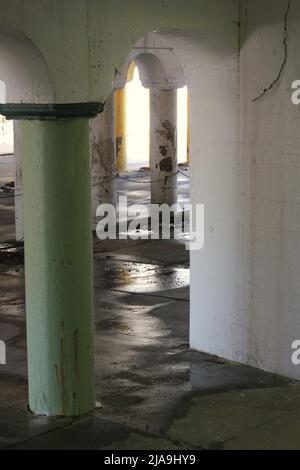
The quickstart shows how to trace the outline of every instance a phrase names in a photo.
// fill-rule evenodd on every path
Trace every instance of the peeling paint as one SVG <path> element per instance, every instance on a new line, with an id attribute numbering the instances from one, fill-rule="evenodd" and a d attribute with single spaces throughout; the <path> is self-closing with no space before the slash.
<path id="1" fill-rule="evenodd" d="M 92 121 L 91 125 L 92 147 L 92 165 L 91 169 L 92 181 L 92 213 L 95 218 L 97 209 L 100 204 L 106 203 L 115 204 L 115 183 L 113 179 L 116 172 L 116 132 L 114 118 L 115 114 L 114 105 L 114 96 L 112 93 L 107 100 L 103 112 Z M 122 139 L 120 139 L 118 147 L 119 157 L 121 153 Z"/>
<path id="2" fill-rule="evenodd" d="M 157 131 L 159 135 L 163 136 L 164 137 L 171 142 L 173 146 L 175 143 L 175 136 L 176 130 L 175 126 L 171 124 L 169 120 L 165 120 L 162 124 L 162 127 L 163 129 Z"/>
<path id="3" fill-rule="evenodd" d="M 166 156 L 168 152 L 167 151 L 167 146 L 165 145 L 160 145 L 159 148 L 160 153 L 162 156 Z"/>
<path id="4" fill-rule="evenodd" d="M 160 168 L 161 171 L 172 172 L 173 170 L 173 164 L 172 159 L 173 158 L 169 157 L 161 160 L 159 164 Z"/>
<path id="5" fill-rule="evenodd" d="M 177 160 L 176 135 L 177 97 L 177 93 L 176 89 L 160 89 L 156 90 L 152 90 L 150 94 L 150 151 L 151 181 L 151 201 L 155 204 L 161 204 L 166 203 L 170 205 L 175 204 L 177 197 L 177 179 L 172 173 L 176 170 Z"/>

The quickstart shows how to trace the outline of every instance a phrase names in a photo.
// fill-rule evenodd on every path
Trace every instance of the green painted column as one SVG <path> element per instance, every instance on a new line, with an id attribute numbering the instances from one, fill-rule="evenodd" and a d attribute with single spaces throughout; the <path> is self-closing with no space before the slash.
<path id="1" fill-rule="evenodd" d="M 90 150 L 89 119 L 85 118 L 73 118 L 65 120 L 38 120 L 21 122 L 24 207 L 26 304 L 28 357 L 29 401 L 30 410 L 35 413 L 51 416 L 57 415 L 76 416 L 90 411 L 95 405 L 94 377 L 93 314 L 92 237 L 91 223 Z"/>

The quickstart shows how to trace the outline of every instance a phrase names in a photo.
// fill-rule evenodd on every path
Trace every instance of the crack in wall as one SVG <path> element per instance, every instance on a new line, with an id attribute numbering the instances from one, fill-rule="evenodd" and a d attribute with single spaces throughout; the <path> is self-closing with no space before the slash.
<path id="1" fill-rule="evenodd" d="M 288 52 L 288 45 L 287 41 L 288 35 L 288 25 L 287 27 L 288 18 L 291 7 L 291 0 L 288 0 L 288 3 L 286 11 L 284 17 L 284 25 L 283 40 L 284 58 L 278 73 L 276 77 L 273 81 L 269 86 L 270 87 L 265 88 L 262 93 L 252 100 L 252 102 L 255 102 L 259 100 L 275 86 L 278 82 L 279 81 L 284 70 L 287 62 Z"/>

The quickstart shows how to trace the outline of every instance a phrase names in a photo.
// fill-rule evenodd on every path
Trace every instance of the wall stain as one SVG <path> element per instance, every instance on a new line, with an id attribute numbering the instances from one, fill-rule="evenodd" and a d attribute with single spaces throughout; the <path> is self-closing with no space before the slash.
<path id="1" fill-rule="evenodd" d="M 121 137 L 117 137 L 116 140 L 116 153 L 118 159 L 120 152 L 122 146 L 123 138 Z"/>
<path id="2" fill-rule="evenodd" d="M 165 145 L 160 145 L 159 148 L 160 153 L 162 156 L 166 156 L 167 154 L 167 146 Z"/>
<path id="3" fill-rule="evenodd" d="M 162 129 L 157 131 L 157 132 L 160 136 L 164 137 L 172 143 L 173 146 L 175 142 L 175 136 L 176 128 L 167 120 L 165 120 L 162 124 Z"/>
<path id="4" fill-rule="evenodd" d="M 160 168 L 161 171 L 172 172 L 173 170 L 173 164 L 171 156 L 166 158 L 162 159 L 159 164 Z"/>

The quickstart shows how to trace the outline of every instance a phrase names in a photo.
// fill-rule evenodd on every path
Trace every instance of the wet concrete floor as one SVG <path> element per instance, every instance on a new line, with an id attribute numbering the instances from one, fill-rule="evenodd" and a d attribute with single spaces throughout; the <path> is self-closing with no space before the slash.
<path id="1" fill-rule="evenodd" d="M 0 339 L 7 341 L 7 365 L 0 367 L 0 449 L 155 449 L 281 449 L 300 448 L 299 420 L 300 416 L 300 385 L 293 381 L 189 349 L 189 260 L 182 241 L 118 241 L 102 242 L 94 240 L 95 299 L 95 350 L 97 399 L 104 406 L 85 417 L 74 420 L 67 418 L 52 419 L 34 416 L 27 411 L 27 388 L 23 248 L 5 244 L 0 245 Z M 2 234 L 9 234 L 9 227 L 13 226 L 13 205 L 0 200 L 0 218 L 3 225 Z"/>

